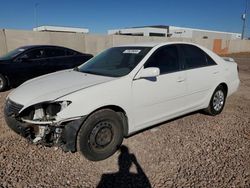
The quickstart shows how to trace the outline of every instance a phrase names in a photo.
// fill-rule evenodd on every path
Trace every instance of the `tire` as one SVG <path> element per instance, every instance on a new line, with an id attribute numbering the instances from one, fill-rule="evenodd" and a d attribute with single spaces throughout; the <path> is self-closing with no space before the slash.
<path id="1" fill-rule="evenodd" d="M 5 90 L 6 90 L 8 83 L 7 85 L 7 80 L 1 73 L 0 76 L 0 92 L 4 91 Z"/>
<path id="2" fill-rule="evenodd" d="M 81 127 L 77 137 L 77 150 L 81 152 L 88 160 L 94 161 L 98 161 L 103 160 L 109 157 L 115 153 L 122 143 L 123 139 L 123 129 L 122 120 L 118 114 L 112 110 L 108 109 L 103 109 L 92 114 L 88 117 Z"/>
<path id="3" fill-rule="evenodd" d="M 219 85 L 215 90 L 211 98 L 209 105 L 205 110 L 206 113 L 213 116 L 217 115 L 221 113 L 224 107 L 226 101 L 226 97 L 227 93 L 225 88 L 221 85 Z"/>

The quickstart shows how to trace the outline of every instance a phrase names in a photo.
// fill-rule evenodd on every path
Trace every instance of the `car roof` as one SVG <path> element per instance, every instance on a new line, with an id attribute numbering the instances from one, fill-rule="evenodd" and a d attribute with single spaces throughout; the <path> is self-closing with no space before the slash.
<path id="1" fill-rule="evenodd" d="M 130 44 L 120 45 L 116 46 L 119 47 L 130 47 L 128 46 L 133 47 L 133 46 L 136 47 L 153 47 L 166 45 L 175 44 L 189 44 L 197 46 L 200 46 L 194 43 L 186 42 L 176 41 L 172 41 L 174 42 L 155 42 L 139 43 Z"/>
<path id="2" fill-rule="evenodd" d="M 175 41 L 171 41 L 173 42 L 156 42 L 142 43 L 138 43 L 122 45 L 118 46 L 119 47 L 150 47 L 156 49 L 157 49 L 162 46 L 174 44 L 186 44 L 195 46 L 199 48 L 204 51 L 204 52 L 208 54 L 216 60 L 216 62 L 220 62 L 221 58 L 215 53 L 207 48 L 204 47 L 198 44 L 193 43 L 189 42 Z"/>
<path id="3" fill-rule="evenodd" d="M 22 46 L 18 48 L 29 49 L 34 48 L 47 47 L 62 48 L 68 49 L 70 48 L 60 46 L 52 45 L 25 45 L 27 46 Z M 70 50 L 72 50 L 71 48 Z"/>

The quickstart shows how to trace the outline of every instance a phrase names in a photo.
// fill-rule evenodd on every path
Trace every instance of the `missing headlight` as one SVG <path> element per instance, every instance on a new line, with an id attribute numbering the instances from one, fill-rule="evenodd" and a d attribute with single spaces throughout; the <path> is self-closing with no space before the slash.
<path id="1" fill-rule="evenodd" d="M 58 113 L 67 107 L 71 102 L 69 101 L 61 101 L 59 102 L 47 102 L 34 105 L 24 110 L 20 115 L 20 117 L 27 120 L 42 121 L 53 121 L 56 119 L 57 113 Z"/>
<path id="2" fill-rule="evenodd" d="M 63 101 L 61 102 L 49 103 L 43 106 L 43 107 L 45 114 L 47 120 L 54 120 L 57 114 L 58 113 L 67 107 L 71 102 L 67 101 Z"/>
<path id="3" fill-rule="evenodd" d="M 45 109 L 46 116 L 48 117 L 52 117 L 56 116 L 57 113 L 60 112 L 62 107 L 61 106 L 59 103 L 52 103 L 54 104 L 49 104 Z"/>

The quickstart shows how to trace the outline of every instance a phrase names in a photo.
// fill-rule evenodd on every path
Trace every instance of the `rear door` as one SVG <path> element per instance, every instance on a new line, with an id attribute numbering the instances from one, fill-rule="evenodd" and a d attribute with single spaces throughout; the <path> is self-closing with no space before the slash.
<path id="1" fill-rule="evenodd" d="M 67 62 L 66 60 L 65 62 L 65 66 L 69 68 L 73 68 L 78 66 L 84 63 L 91 58 L 91 56 L 87 54 L 82 54 L 73 50 L 67 49 L 65 49 L 66 53 Z"/>
<path id="2" fill-rule="evenodd" d="M 133 125 L 135 125 L 131 131 L 135 131 L 144 128 L 153 123 L 158 122 L 164 120 L 169 117 L 174 116 L 184 110 L 186 105 L 186 101 L 185 97 L 186 93 L 186 75 L 184 71 L 181 71 L 179 52 L 177 45 L 167 45 L 156 50 L 144 65 L 144 68 L 151 67 L 158 67 L 160 70 L 160 74 L 158 77 L 150 79 L 141 79 L 133 80 L 132 86 L 133 106 L 134 113 L 133 116 Z"/>
<path id="3" fill-rule="evenodd" d="M 202 50 L 198 47 L 193 45 L 185 44 L 179 44 L 182 54 L 184 65 L 183 69 L 186 70 L 187 78 L 187 83 L 188 87 L 187 89 L 188 93 L 187 100 L 189 104 L 188 103 L 188 108 L 192 109 L 197 107 L 203 104 L 207 98 L 210 91 L 214 86 L 216 82 L 219 72 L 219 70 L 217 64 Z"/>
<path id="4" fill-rule="evenodd" d="M 47 58 L 48 56 L 48 61 L 46 65 L 47 69 L 47 73 L 49 73 L 65 69 L 69 68 L 64 65 L 67 64 L 69 60 L 67 59 L 65 49 L 63 48 L 52 47 L 48 47 L 45 49 L 46 53 Z"/>

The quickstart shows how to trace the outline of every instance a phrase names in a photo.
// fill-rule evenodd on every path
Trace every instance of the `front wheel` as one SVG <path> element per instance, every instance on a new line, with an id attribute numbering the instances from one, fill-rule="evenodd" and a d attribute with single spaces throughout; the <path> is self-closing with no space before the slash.
<path id="1" fill-rule="evenodd" d="M 4 91 L 6 89 L 8 84 L 7 85 L 7 80 L 1 73 L 0 75 L 0 92 Z"/>
<path id="2" fill-rule="evenodd" d="M 122 143 L 123 139 L 123 130 L 122 121 L 120 117 L 117 113 L 112 110 L 108 109 L 104 109 L 91 114 L 83 124 L 78 134 L 77 141 L 77 150 L 81 152 L 86 158 L 92 161 L 98 161 L 103 160 L 107 158 L 115 153 Z"/>
<path id="3" fill-rule="evenodd" d="M 215 90 L 211 98 L 208 108 L 205 109 L 205 113 L 206 111 L 209 115 L 213 115 L 213 116 L 217 115 L 221 113 L 224 107 L 226 99 L 226 93 L 225 88 L 221 85 L 219 85 Z"/>

